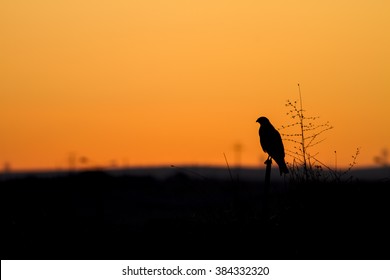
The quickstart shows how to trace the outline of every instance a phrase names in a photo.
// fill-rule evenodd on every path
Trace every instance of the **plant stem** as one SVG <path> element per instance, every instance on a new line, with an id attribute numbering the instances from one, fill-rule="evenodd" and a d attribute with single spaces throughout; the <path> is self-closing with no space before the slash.
<path id="1" fill-rule="evenodd" d="M 300 88 L 300 84 L 298 83 L 299 94 L 300 102 L 300 112 L 299 116 L 300 120 L 301 136 L 302 138 L 301 142 L 302 150 L 303 162 L 306 180 L 308 179 L 307 163 L 306 158 L 305 138 L 304 135 L 304 123 L 303 109 L 301 92 Z"/>

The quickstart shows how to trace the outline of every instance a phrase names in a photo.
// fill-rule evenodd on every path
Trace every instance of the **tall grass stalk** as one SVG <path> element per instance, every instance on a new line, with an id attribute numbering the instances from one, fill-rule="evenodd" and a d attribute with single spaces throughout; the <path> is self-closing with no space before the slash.
<path id="1" fill-rule="evenodd" d="M 230 167 L 225 153 L 223 153 L 225 160 L 229 173 L 230 177 L 232 182 L 234 183 L 234 181 Z"/>

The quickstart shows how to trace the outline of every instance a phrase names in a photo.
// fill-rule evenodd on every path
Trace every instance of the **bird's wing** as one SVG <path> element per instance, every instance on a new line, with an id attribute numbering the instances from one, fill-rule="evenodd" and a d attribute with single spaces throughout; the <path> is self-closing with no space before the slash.
<path id="1" fill-rule="evenodd" d="M 259 130 L 260 142 L 262 148 L 264 152 L 268 153 L 268 148 L 270 145 L 270 143 L 268 135 L 267 128 L 261 126 Z"/>
<path id="2" fill-rule="evenodd" d="M 278 131 L 274 128 L 270 128 L 269 131 L 268 136 L 269 140 L 268 151 L 269 155 L 275 159 L 283 159 L 285 156 L 284 148 L 281 137 Z"/>

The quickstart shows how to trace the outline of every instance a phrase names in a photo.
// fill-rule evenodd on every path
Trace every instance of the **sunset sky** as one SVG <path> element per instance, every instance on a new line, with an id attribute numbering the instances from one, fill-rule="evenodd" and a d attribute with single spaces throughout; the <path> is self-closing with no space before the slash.
<path id="1" fill-rule="evenodd" d="M 232 165 L 239 162 L 234 146 L 239 143 L 242 147 L 240 164 L 247 166 L 264 166 L 265 155 L 259 145 L 257 117 L 267 116 L 277 129 L 291 122 L 287 114 L 286 101 L 299 99 L 298 83 L 300 83 L 306 115 L 320 116 L 319 123 L 329 121 L 334 128 L 323 134 L 324 141 L 311 150 L 321 161 L 334 167 L 336 150 L 338 166 L 348 166 L 359 147 L 358 166 L 375 165 L 373 158 L 390 146 L 390 0 L 355 1 L 339 0 L 300 1 L 224 0 L 106 0 L 102 1 L 68 0 L 1 0 L 0 7 L 0 171 L 7 162 L 13 170 L 50 168 L 68 168 L 70 156 L 88 159 L 77 165 L 94 166 L 132 166 L 193 164 L 225 165 L 224 152 Z M 285 141 L 285 149 L 292 150 L 292 144 Z"/>

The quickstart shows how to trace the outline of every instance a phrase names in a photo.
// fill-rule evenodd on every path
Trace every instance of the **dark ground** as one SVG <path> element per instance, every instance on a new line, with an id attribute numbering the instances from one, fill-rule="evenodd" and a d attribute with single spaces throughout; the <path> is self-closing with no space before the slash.
<path id="1" fill-rule="evenodd" d="M 389 227 L 390 209 L 390 182 L 362 182 L 330 184 L 273 185 L 267 198 L 265 198 L 261 183 L 194 179 L 180 173 L 164 180 L 158 180 L 146 176 L 140 177 L 128 176 L 114 177 L 102 172 L 85 172 L 64 177 L 50 178 L 19 178 L 0 182 L 2 236 L 1 259 L 390 259 L 390 231 Z"/>

